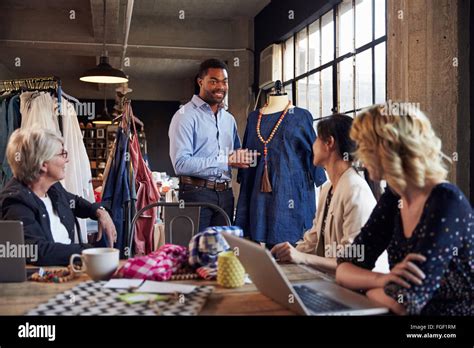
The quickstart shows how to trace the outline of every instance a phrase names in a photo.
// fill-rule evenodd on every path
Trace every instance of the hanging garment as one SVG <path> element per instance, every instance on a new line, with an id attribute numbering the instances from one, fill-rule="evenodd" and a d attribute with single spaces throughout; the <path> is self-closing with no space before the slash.
<path id="1" fill-rule="evenodd" d="M 313 166 L 313 157 L 312 146 L 316 138 L 311 114 L 307 110 L 296 107 L 288 112 L 268 146 L 268 169 L 272 192 L 261 192 L 261 185 L 264 168 L 263 152 L 263 143 L 258 139 L 256 131 L 259 111 L 257 110 L 249 114 L 248 120 L 242 147 L 257 151 L 263 155 L 258 158 L 256 166 L 239 170 L 237 181 L 241 184 L 237 208 L 235 224 L 244 230 L 244 235 L 250 237 L 254 240 L 272 245 L 287 241 L 293 244 L 301 238 L 306 230 L 311 228 L 316 209 L 315 198 L 315 183 L 318 187 L 325 182 L 326 178 L 323 168 Z M 263 115 L 260 128 L 263 139 L 268 139 L 271 132 L 280 117 L 281 112 Z"/>
<path id="2" fill-rule="evenodd" d="M 4 155 L 6 151 L 6 149 L 8 138 L 7 115 L 7 106 L 8 102 L 6 98 L 1 100 L 0 101 L 0 133 L 1 131 L 0 138 L 0 160 L 2 161 L 1 165 L 3 166 Z M 4 179 L 3 169 L 0 173 L 0 188 L 2 188 L 6 182 Z"/>
<path id="3" fill-rule="evenodd" d="M 21 129 L 34 128 L 45 128 L 54 131 L 59 137 L 61 134 L 58 121 L 54 107 L 54 101 L 52 96 L 46 92 L 23 92 L 20 96 L 20 110 L 22 117 Z"/>
<path id="4" fill-rule="evenodd" d="M 114 156 L 116 151 L 117 139 L 115 139 L 111 148 L 109 148 L 109 153 L 107 157 L 106 166 L 103 175 L 103 187 L 105 187 L 105 184 L 107 181 L 111 166 L 112 166 Z"/>
<path id="5" fill-rule="evenodd" d="M 83 140 L 82 135 L 74 105 L 64 98 L 62 98 L 62 114 L 63 130 L 64 148 L 68 151 L 70 160 L 66 166 L 66 174 L 62 183 L 66 190 L 79 196 L 92 203 L 95 202 L 92 183 L 91 184 L 92 177 L 89 160 Z M 79 219 L 80 228 L 81 230 L 82 240 L 87 240 L 87 221 L 84 219 Z M 55 100 L 55 110 L 58 112 L 59 101 Z"/>
<path id="6" fill-rule="evenodd" d="M 6 125 L 7 127 L 6 138 L 7 144 L 11 135 L 16 129 L 20 128 L 21 123 L 20 104 L 20 99 L 19 95 L 13 95 L 10 99 L 8 103 L 7 114 L 7 119 Z M 5 153 L 2 163 L 2 167 L 1 169 L 3 177 L 3 183 L 6 184 L 13 176 L 12 172 L 10 167 Z M 1 159 L 1 152 L 0 150 L 0 161 Z M 0 188 L 2 187 L 2 183 L 0 183 Z"/>
<path id="7" fill-rule="evenodd" d="M 127 134 L 122 127 L 118 127 L 116 141 L 115 152 L 107 179 L 104 185 L 102 197 L 102 204 L 110 209 L 112 217 L 117 233 L 117 240 L 115 247 L 121 251 L 121 257 L 129 256 L 124 248 L 128 245 L 126 224 L 127 212 L 127 207 L 130 200 L 130 195 L 129 174 L 127 165 L 129 161 L 129 156 L 127 152 L 129 142 Z M 104 233 L 103 239 L 99 241 L 98 246 L 107 246 L 107 237 Z"/>
<path id="8" fill-rule="evenodd" d="M 134 121 L 131 106 L 127 103 L 125 112 L 131 116 L 134 133 L 130 145 L 130 150 L 131 160 L 135 176 L 136 190 L 137 194 L 136 209 L 138 211 L 149 204 L 159 201 L 160 195 L 157 187 L 154 183 L 152 173 L 142 156 L 139 140 Z M 153 238 L 154 226 L 157 216 L 157 208 L 155 207 L 144 212 L 137 220 L 134 237 L 135 252 L 139 254 L 147 254 L 153 251 Z"/>

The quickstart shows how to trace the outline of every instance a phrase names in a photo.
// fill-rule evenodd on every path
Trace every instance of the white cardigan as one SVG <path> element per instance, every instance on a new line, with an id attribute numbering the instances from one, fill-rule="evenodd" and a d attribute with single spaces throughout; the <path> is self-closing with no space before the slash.
<path id="1" fill-rule="evenodd" d="M 329 206 L 324 234 L 324 249 L 326 257 L 336 257 L 336 248 L 347 244 L 351 244 L 356 236 L 368 219 L 376 203 L 373 193 L 364 178 L 359 175 L 356 170 L 351 167 L 343 173 L 334 192 Z M 329 179 L 322 187 L 318 203 L 317 211 L 312 228 L 305 233 L 303 239 L 297 243 L 296 249 L 302 252 L 316 254 L 322 224 L 323 216 L 327 195 L 332 185 Z"/>

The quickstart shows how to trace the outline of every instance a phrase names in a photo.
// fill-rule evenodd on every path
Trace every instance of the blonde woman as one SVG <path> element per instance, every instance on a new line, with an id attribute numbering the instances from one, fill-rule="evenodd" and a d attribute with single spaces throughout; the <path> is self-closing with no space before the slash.
<path id="1" fill-rule="evenodd" d="M 397 114 L 389 113 L 384 106 L 378 105 L 363 112 L 355 118 L 350 134 L 358 146 L 356 155 L 366 166 L 373 181 L 385 179 L 389 187 L 379 201 L 368 221 L 354 240 L 354 244 L 364 246 L 365 253 L 363 261 L 349 257 L 337 259 L 336 281 L 347 288 L 365 290 L 368 297 L 388 307 L 396 314 L 423 315 L 473 315 L 474 262 L 473 217 L 472 207 L 458 187 L 446 181 L 447 170 L 443 164 L 440 139 L 435 134 L 427 117 L 418 110 L 399 108 Z M 377 257 L 387 248 L 391 272 L 387 275 L 370 271 Z"/>
<path id="2" fill-rule="evenodd" d="M 37 246 L 38 253 L 37 258 L 27 260 L 38 265 L 65 265 L 69 263 L 69 257 L 75 253 L 79 253 L 89 245 L 74 244 L 74 229 L 76 217 L 98 219 L 100 231 L 104 230 L 108 245 L 112 246 L 116 238 L 116 230 L 112 220 L 106 210 L 95 203 L 93 204 L 66 191 L 59 181 L 65 178 L 65 167 L 68 162 L 68 154 L 64 147 L 63 140 L 50 130 L 42 129 L 19 129 L 12 133 L 8 143 L 6 153 L 9 164 L 13 172 L 13 177 L 0 193 L 0 220 L 14 220 L 23 222 L 25 242 Z"/>

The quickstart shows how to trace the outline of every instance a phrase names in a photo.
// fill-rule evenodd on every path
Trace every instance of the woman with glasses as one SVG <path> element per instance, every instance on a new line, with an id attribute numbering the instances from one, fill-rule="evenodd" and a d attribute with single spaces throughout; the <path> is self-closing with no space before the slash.
<path id="1" fill-rule="evenodd" d="M 116 237 L 116 231 L 112 219 L 104 208 L 95 203 L 91 203 L 66 191 L 59 181 L 65 178 L 65 168 L 68 161 L 68 153 L 63 147 L 64 141 L 50 130 L 42 129 L 19 129 L 12 133 L 8 143 L 6 153 L 8 162 L 13 172 L 13 177 L 6 185 L 0 194 L 0 220 L 18 220 L 23 222 L 25 243 L 37 246 L 37 258 L 32 258 L 27 261 L 40 265 L 68 265 L 70 255 L 81 252 L 88 245 L 74 244 L 74 233 L 76 217 L 96 219 L 99 223 L 99 234 L 98 239 L 102 238 L 101 230 L 105 231 L 108 245 L 112 247 Z"/>

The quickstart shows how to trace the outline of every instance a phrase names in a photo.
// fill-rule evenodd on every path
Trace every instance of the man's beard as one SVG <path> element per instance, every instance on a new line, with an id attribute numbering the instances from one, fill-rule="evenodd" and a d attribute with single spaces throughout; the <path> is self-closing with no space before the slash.
<path id="1" fill-rule="evenodd" d="M 221 104 L 225 98 L 226 96 L 226 92 L 224 91 L 218 91 L 212 92 L 206 91 L 205 97 L 206 99 L 205 101 L 210 104 Z"/>

